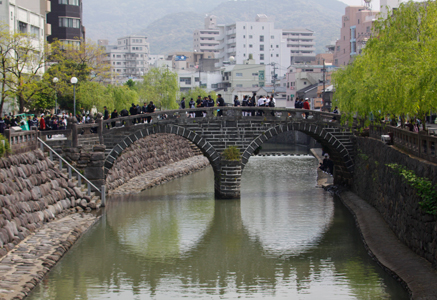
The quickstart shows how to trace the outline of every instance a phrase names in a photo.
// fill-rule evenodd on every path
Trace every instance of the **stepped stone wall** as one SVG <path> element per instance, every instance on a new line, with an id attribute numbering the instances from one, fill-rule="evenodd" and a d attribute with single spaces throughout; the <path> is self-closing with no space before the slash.
<path id="1" fill-rule="evenodd" d="M 412 250 L 432 263 L 435 268 L 437 267 L 437 224 L 435 215 L 426 214 L 420 207 L 421 198 L 417 194 L 414 188 L 405 183 L 402 176 L 385 165 L 395 163 L 403 166 L 412 171 L 418 176 L 430 179 L 437 188 L 437 165 L 411 156 L 391 146 L 386 145 L 377 139 L 357 137 L 356 144 L 355 167 L 353 190 L 359 196 L 377 209 L 398 238 Z"/>
<path id="2" fill-rule="evenodd" d="M 0 159 L 0 258 L 4 255 L 44 223 L 53 220 L 59 215 L 75 211 L 91 210 L 90 204 L 92 199 L 86 195 L 63 173 L 59 169 L 49 158 L 44 156 L 43 151 L 38 150 Z"/>
<path id="3" fill-rule="evenodd" d="M 150 135 L 137 141 L 124 150 L 117 159 L 113 166 L 108 173 L 106 179 L 106 184 L 108 192 L 124 184 L 131 179 L 141 174 L 187 158 L 193 157 L 201 153 L 196 146 L 184 138 L 172 134 L 160 133 L 161 134 Z"/>

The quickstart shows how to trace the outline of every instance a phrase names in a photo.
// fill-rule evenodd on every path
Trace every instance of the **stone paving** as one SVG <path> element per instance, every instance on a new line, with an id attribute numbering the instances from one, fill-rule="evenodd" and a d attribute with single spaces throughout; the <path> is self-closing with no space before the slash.
<path id="1" fill-rule="evenodd" d="M 142 174 L 131 179 L 126 183 L 107 193 L 110 195 L 137 194 L 144 190 L 166 182 L 175 178 L 183 176 L 204 168 L 210 165 L 208 159 L 202 155 L 200 155 L 185 159 L 177 162 Z"/>
<path id="2" fill-rule="evenodd" d="M 93 214 L 76 213 L 54 221 L 45 224 L 30 235 L 0 260 L 0 300 L 17 299 L 23 299 L 36 285 L 44 276 L 61 258 L 75 242 L 98 218 Z"/>

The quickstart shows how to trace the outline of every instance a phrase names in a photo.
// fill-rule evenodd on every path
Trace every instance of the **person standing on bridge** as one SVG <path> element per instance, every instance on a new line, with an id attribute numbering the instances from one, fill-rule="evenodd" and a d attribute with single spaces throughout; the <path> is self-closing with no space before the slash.
<path id="1" fill-rule="evenodd" d="M 113 120 L 117 118 L 119 117 L 117 116 L 119 116 L 117 111 L 115 108 L 114 110 L 111 114 L 111 119 Z M 112 127 L 115 127 L 116 126 L 116 122 L 114 121 L 112 122 L 111 123 Z"/>
<path id="2" fill-rule="evenodd" d="M 132 105 L 129 110 L 130 114 L 131 116 L 132 114 L 132 116 L 137 114 L 137 109 L 134 103 L 132 103 Z M 136 120 L 134 119 L 133 119 L 132 122 L 134 125 Z"/>
<path id="3" fill-rule="evenodd" d="M 226 106 L 226 104 L 221 94 L 218 94 L 217 102 L 217 106 L 222 107 Z M 223 116 L 223 111 L 222 109 L 218 109 L 217 112 L 217 116 Z"/>
<path id="4" fill-rule="evenodd" d="M 303 104 L 303 109 L 307 110 L 311 110 L 310 109 L 309 99 L 307 98 L 305 98 L 305 102 Z M 308 119 L 309 113 L 310 112 L 305 112 L 305 119 Z"/>
<path id="5" fill-rule="evenodd" d="M 103 120 L 108 120 L 109 118 L 109 112 L 106 106 L 104 106 L 104 109 Z M 109 123 L 107 123 L 106 126 L 109 130 L 110 127 L 109 126 Z"/>
<path id="6" fill-rule="evenodd" d="M 185 109 L 185 97 L 183 97 L 180 103 L 180 109 Z"/>
<path id="7" fill-rule="evenodd" d="M 153 103 L 153 101 L 150 101 L 149 105 L 147 107 L 147 113 L 155 113 L 156 107 Z M 152 117 L 148 116 L 150 117 L 147 117 L 147 122 L 150 123 L 152 122 Z"/>
<path id="8" fill-rule="evenodd" d="M 189 108 L 195 108 L 196 106 L 196 104 L 194 100 L 193 99 L 192 97 L 189 102 Z M 195 113 L 194 112 L 190 112 L 190 117 L 193 118 L 195 117 Z"/>

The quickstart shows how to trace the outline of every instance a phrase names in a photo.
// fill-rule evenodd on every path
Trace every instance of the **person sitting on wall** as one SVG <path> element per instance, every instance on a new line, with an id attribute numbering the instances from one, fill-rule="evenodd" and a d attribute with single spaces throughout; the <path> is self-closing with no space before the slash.
<path id="1" fill-rule="evenodd" d="M 328 173 L 332 175 L 333 173 L 333 169 L 334 165 L 332 161 L 332 160 L 329 159 L 329 155 L 326 153 L 325 152 L 324 157 L 322 164 L 321 162 L 319 168 L 323 171 Z"/>

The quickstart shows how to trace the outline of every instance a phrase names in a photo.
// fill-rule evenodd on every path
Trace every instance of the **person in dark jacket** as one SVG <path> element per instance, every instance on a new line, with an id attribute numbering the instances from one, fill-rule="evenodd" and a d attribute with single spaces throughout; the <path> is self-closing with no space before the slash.
<path id="1" fill-rule="evenodd" d="M 132 105 L 129 110 L 129 112 L 131 116 L 136 115 L 137 115 L 137 108 L 135 104 L 133 102 Z M 136 119 L 133 119 L 132 122 L 134 124 L 136 123 Z"/>
<path id="2" fill-rule="evenodd" d="M 218 107 L 222 107 L 226 106 L 226 104 L 221 94 L 216 95 L 218 96 L 217 101 L 217 105 Z M 222 109 L 218 109 L 217 112 L 217 116 L 223 116 L 223 111 Z"/>
<path id="3" fill-rule="evenodd" d="M 114 110 L 111 114 L 111 119 L 115 119 L 119 117 L 118 113 L 116 109 L 114 109 Z M 112 127 L 115 127 L 116 126 L 116 122 L 114 121 L 115 122 L 111 122 Z"/>
<path id="4" fill-rule="evenodd" d="M 185 97 L 183 97 L 180 103 L 180 107 L 181 109 L 185 109 Z"/>
<path id="5" fill-rule="evenodd" d="M 154 113 L 156 111 L 156 107 L 153 103 L 153 101 L 150 101 L 150 102 L 147 107 L 147 113 Z M 150 123 L 152 122 L 152 117 L 148 116 L 150 117 L 147 117 L 147 122 Z"/>

